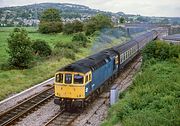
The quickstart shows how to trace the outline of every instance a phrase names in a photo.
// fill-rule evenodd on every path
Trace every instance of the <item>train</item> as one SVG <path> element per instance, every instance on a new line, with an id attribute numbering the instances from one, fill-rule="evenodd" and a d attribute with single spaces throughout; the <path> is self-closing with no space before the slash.
<path id="1" fill-rule="evenodd" d="M 58 70 L 55 74 L 55 79 L 54 83 L 55 93 L 54 103 L 61 106 L 65 106 L 71 105 L 75 103 L 79 103 L 83 106 L 88 100 L 91 97 L 95 94 L 102 92 L 104 85 L 105 85 L 111 80 L 112 80 L 118 76 L 125 65 L 131 61 L 134 57 L 138 55 L 141 50 L 145 47 L 147 43 L 156 39 L 157 39 L 159 32 L 156 30 L 151 30 L 121 45 L 115 46 L 111 48 L 106 49 L 96 54 L 92 55 L 80 60 L 66 66 Z"/>

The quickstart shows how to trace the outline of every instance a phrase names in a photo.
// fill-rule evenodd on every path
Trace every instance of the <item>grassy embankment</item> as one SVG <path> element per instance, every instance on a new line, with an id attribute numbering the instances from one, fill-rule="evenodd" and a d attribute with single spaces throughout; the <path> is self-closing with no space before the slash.
<path id="1" fill-rule="evenodd" d="M 179 107 L 180 100 L 179 95 L 180 97 L 180 58 L 169 58 L 164 60 L 153 59 L 145 60 L 141 70 L 134 79 L 133 84 L 128 90 L 120 95 L 120 100 L 114 105 L 110 108 L 107 120 L 101 125 L 104 126 L 120 125 L 127 126 L 180 126 L 180 105 Z M 156 50 L 156 57 L 163 57 L 163 54 L 167 56 L 162 49 L 160 51 Z M 161 44 L 156 47 L 161 49 Z M 179 53 L 180 56 L 180 50 Z"/>
<path id="2" fill-rule="evenodd" d="M 50 58 L 42 60 L 40 59 L 32 68 L 23 70 L 11 69 L 13 70 L 4 70 L 0 69 L 0 101 L 8 96 L 19 92 L 36 84 L 53 76 L 56 70 L 70 63 L 74 62 L 72 59 L 68 58 L 53 56 L 50 57 Z M 51 34 L 49 35 L 45 34 L 41 34 L 37 32 L 37 29 L 30 27 L 26 27 L 28 28 L 25 28 L 28 32 L 29 37 L 33 40 L 39 39 L 44 40 L 53 48 L 56 43 L 60 42 L 67 43 L 72 42 L 72 36 L 74 35 L 55 34 Z M 7 38 L 9 37 L 9 33 L 13 31 L 13 27 L 9 27 L 2 28 L 1 26 L 0 31 L 0 66 L 3 64 L 7 63 L 8 57 L 8 55 L 6 51 L 7 47 Z M 93 53 L 91 49 L 96 37 L 96 35 L 92 37 L 88 37 L 91 42 L 89 43 L 87 48 L 79 48 L 81 51 L 75 54 L 77 60 L 87 56 Z M 119 39 L 114 39 L 113 44 L 108 44 L 110 45 L 104 46 L 107 48 L 114 45 L 119 44 L 125 40 L 121 38 Z M 97 49 L 99 50 L 102 46 Z"/>
<path id="3" fill-rule="evenodd" d="M 30 68 L 31 69 L 19 70 L 15 70 L 17 69 L 11 70 L 4 70 L 0 69 L 0 101 L 9 95 L 19 92 L 27 88 L 53 76 L 56 70 L 74 61 L 68 58 L 54 57 L 50 57 L 50 58 L 40 61 L 37 62 L 34 67 Z M 29 37 L 33 40 L 39 39 L 44 40 L 53 48 L 56 43 L 58 42 L 62 42 L 66 43 L 72 41 L 72 35 L 55 34 L 47 35 L 38 33 L 35 28 L 25 28 L 28 32 Z M 9 35 L 9 33 L 14 29 L 12 28 L 0 28 L 0 65 L 6 63 L 8 59 L 8 55 L 6 51 L 7 47 L 7 39 Z M 89 51 L 88 48 L 92 48 L 91 47 L 92 43 L 93 42 L 89 43 L 87 48 L 80 48 L 81 52 L 77 53 L 76 55 L 76 59 L 79 59 L 84 57 L 88 55 Z M 93 39 L 92 36 L 91 39 Z"/>

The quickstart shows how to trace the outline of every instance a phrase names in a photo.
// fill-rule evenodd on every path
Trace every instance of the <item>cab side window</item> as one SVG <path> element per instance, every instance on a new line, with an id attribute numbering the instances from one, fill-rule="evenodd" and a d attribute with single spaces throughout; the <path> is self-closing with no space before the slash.
<path id="1" fill-rule="evenodd" d="M 89 80 L 93 79 L 92 78 L 90 73 L 89 76 Z"/>
<path id="2" fill-rule="evenodd" d="M 76 74 L 74 76 L 74 84 L 83 84 L 83 79 L 84 77 L 82 75 Z"/>
<path id="3" fill-rule="evenodd" d="M 86 75 L 85 83 L 89 82 L 88 81 L 88 75 Z"/>
<path id="4" fill-rule="evenodd" d="M 63 74 L 57 74 L 56 77 L 56 82 L 63 83 Z"/>
<path id="5" fill-rule="evenodd" d="M 65 83 L 67 84 L 71 84 L 72 82 L 72 75 L 70 74 L 65 74 Z"/>

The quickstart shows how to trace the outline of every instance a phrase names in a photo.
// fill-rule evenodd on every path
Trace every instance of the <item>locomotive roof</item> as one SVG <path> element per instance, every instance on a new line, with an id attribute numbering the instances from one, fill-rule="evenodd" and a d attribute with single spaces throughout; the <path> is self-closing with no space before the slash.
<path id="1" fill-rule="evenodd" d="M 57 70 L 59 71 L 63 71 L 76 72 L 86 73 L 90 71 L 91 70 L 93 71 L 97 69 L 103 65 L 107 62 L 111 60 L 109 59 L 113 56 L 117 55 L 113 49 L 107 49 L 98 53 L 85 58 L 86 59 L 84 59 L 77 61 L 74 63 L 66 66 L 61 69 Z"/>

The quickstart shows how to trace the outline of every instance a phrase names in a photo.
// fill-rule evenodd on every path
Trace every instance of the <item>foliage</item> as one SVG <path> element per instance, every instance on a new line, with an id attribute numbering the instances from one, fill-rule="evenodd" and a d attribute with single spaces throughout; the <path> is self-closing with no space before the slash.
<path id="1" fill-rule="evenodd" d="M 64 24 L 63 29 L 63 33 L 66 34 L 70 34 L 74 33 L 73 26 L 74 25 L 70 22 L 66 22 L 68 23 Z"/>
<path id="2" fill-rule="evenodd" d="M 48 33 L 58 33 L 62 31 L 62 25 L 63 27 L 62 23 L 59 10 L 53 8 L 49 8 L 51 9 L 48 9 L 43 12 L 40 20 L 39 29 L 40 32 L 43 33 L 47 34 Z"/>
<path id="3" fill-rule="evenodd" d="M 165 42 L 159 41 L 153 41 L 155 42 L 150 42 L 145 48 L 143 51 L 143 60 L 147 60 L 153 58 L 160 60 L 164 60 L 175 57 L 178 58 L 180 53 L 180 46 L 169 44 Z"/>
<path id="4" fill-rule="evenodd" d="M 33 49 L 35 54 L 41 56 L 41 57 L 45 57 L 51 55 L 52 51 L 49 45 L 43 40 L 35 40 L 32 46 Z"/>
<path id="5" fill-rule="evenodd" d="M 102 14 L 97 14 L 97 15 L 93 17 L 89 20 L 87 21 L 84 28 L 85 30 L 86 35 L 90 35 L 94 33 L 96 31 L 100 30 L 104 28 L 110 28 L 112 27 L 112 23 L 111 19 L 107 16 Z"/>
<path id="6" fill-rule="evenodd" d="M 121 125 L 130 126 L 157 126 L 161 125 L 172 126 L 180 126 L 179 112 L 180 113 L 179 105 L 180 99 L 179 100 L 180 80 L 180 57 L 175 58 L 177 62 L 172 62 L 170 58 L 171 53 L 169 53 L 169 48 L 176 49 L 180 48 L 176 45 L 171 45 L 164 43 L 159 42 L 155 41 L 148 45 L 145 50 L 143 57 L 148 55 L 152 58 L 146 58 L 143 68 L 133 81 L 133 85 L 127 91 L 120 95 L 120 99 L 116 104 L 111 107 L 109 112 L 108 119 L 101 125 L 105 126 L 109 126 L 114 125 L 118 123 Z M 166 61 L 158 60 L 160 59 L 166 59 Z M 172 51 L 174 57 L 174 51 Z M 156 56 L 161 55 L 162 56 Z"/>
<path id="7" fill-rule="evenodd" d="M 120 23 L 123 24 L 125 23 L 125 18 L 121 17 L 119 20 Z"/>
<path id="8" fill-rule="evenodd" d="M 53 21 L 51 22 L 47 22 L 41 21 L 39 25 L 39 30 L 40 32 L 45 34 L 52 33 L 58 33 L 62 31 L 62 26 L 63 26 L 61 22 L 57 22 Z"/>
<path id="9" fill-rule="evenodd" d="M 34 66 L 28 69 L 13 69 L 9 70 L 0 69 L 0 100 L 2 100 L 5 98 L 9 97 L 9 96 L 20 92 L 47 79 L 54 76 L 55 71 L 73 62 L 69 57 L 67 58 L 59 56 L 54 56 L 52 55 L 48 58 L 40 58 L 36 60 L 36 64 L 31 64 Z M 50 45 L 51 49 L 57 42 L 61 41 L 64 43 L 72 43 L 72 35 L 65 35 L 60 33 L 56 34 L 42 34 L 38 33 L 36 28 L 32 27 L 24 27 L 28 33 L 28 37 L 29 36 L 31 40 L 35 40 L 40 39 L 45 41 Z M 8 57 L 9 57 L 7 52 L 6 51 L 6 50 L 8 46 L 7 40 L 9 33 L 13 31 L 14 27 L 2 27 L 4 28 L 0 28 L 0 41 L 1 39 L 0 46 L 0 65 L 7 63 Z M 78 51 L 79 52 L 80 49 L 81 53 L 76 53 L 73 51 L 74 54 L 76 59 L 80 59 L 89 55 L 89 49 L 87 48 L 83 48 L 77 47 Z"/>
<path id="10" fill-rule="evenodd" d="M 72 39 L 72 41 L 77 43 L 78 45 L 83 47 L 87 47 L 87 44 L 88 40 L 86 36 L 82 33 L 78 33 L 74 35 Z"/>
<path id="11" fill-rule="evenodd" d="M 15 67 L 20 68 L 28 68 L 30 65 L 33 58 L 31 44 L 30 38 L 29 38 L 26 30 L 24 29 L 15 28 L 13 32 L 9 35 L 8 42 L 8 51 L 7 51 L 9 55 L 9 64 Z"/>
<path id="12" fill-rule="evenodd" d="M 56 56 L 69 58 L 73 60 L 75 59 L 75 53 L 79 51 L 77 46 L 73 43 L 64 43 L 60 42 L 58 43 L 54 46 L 54 50 L 53 54 Z"/>
<path id="13" fill-rule="evenodd" d="M 126 126 L 149 126 L 156 125 L 177 126 L 180 124 L 179 115 L 180 111 L 178 108 L 178 104 L 180 101 L 178 97 L 179 88 L 180 80 L 179 75 L 180 77 L 180 67 L 179 63 L 173 63 L 169 61 L 165 61 L 157 62 L 156 60 L 156 63 L 152 65 L 153 64 L 148 64 L 150 65 L 145 67 L 143 71 L 138 74 L 133 83 L 133 85 L 118 102 L 119 103 L 115 104 L 111 109 L 110 108 L 108 121 L 107 121 L 102 125 L 107 126 L 113 125 L 117 123 L 121 123 L 119 122 L 120 120 L 122 124 Z"/>
<path id="14" fill-rule="evenodd" d="M 73 23 L 73 29 L 74 33 L 81 32 L 83 31 L 83 26 L 85 25 L 81 22 L 77 20 L 73 21 L 72 25 Z"/>
<path id="15" fill-rule="evenodd" d="M 77 33 L 78 32 L 82 32 L 83 30 L 83 23 L 79 21 L 75 20 L 76 21 L 71 22 L 73 23 L 69 22 L 65 24 L 63 29 L 63 33 L 68 34 Z"/>

